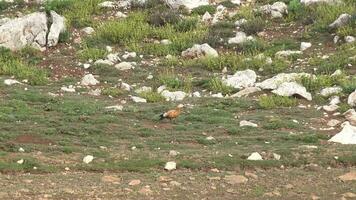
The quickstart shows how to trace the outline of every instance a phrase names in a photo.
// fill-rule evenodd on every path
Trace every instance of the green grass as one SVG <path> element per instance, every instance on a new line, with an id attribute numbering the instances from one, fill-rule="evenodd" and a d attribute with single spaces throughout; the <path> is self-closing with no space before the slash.
<path id="1" fill-rule="evenodd" d="M 261 96 L 259 99 L 259 106 L 264 109 L 271 109 L 283 107 L 289 107 L 296 106 L 297 104 L 297 100 L 294 98 L 280 96 L 274 95 L 272 96 Z"/>
<path id="2" fill-rule="evenodd" d="M 299 81 L 305 88 L 306 86 L 307 91 L 314 93 L 320 92 L 320 90 L 324 88 L 333 86 L 338 84 L 343 78 L 343 76 L 340 77 L 336 76 L 333 77 L 324 75 L 319 75 L 314 78 L 306 77 L 301 77 Z"/>
<path id="3" fill-rule="evenodd" d="M 102 90 L 101 94 L 106 96 L 117 97 L 118 97 L 124 94 L 124 90 L 123 92 L 121 89 L 113 87 L 107 87 L 103 89 Z"/>
<path id="4" fill-rule="evenodd" d="M 80 58 L 85 61 L 90 60 L 95 60 L 93 61 L 104 58 L 107 54 L 106 50 L 97 48 L 86 48 L 80 51 L 79 52 L 79 58 Z"/>
<path id="5" fill-rule="evenodd" d="M 193 9 L 191 12 L 194 16 L 194 14 L 203 15 L 207 12 L 209 12 L 212 16 L 216 11 L 216 7 L 212 5 L 204 5 Z"/>
<path id="6" fill-rule="evenodd" d="M 150 92 L 143 92 L 139 94 L 139 96 L 147 100 L 147 102 L 152 103 L 161 102 L 165 101 L 165 98 L 160 94 L 156 92 L 152 91 Z"/>
<path id="7" fill-rule="evenodd" d="M 222 82 L 221 78 L 215 77 L 213 78 L 211 78 L 208 83 L 208 89 L 214 93 L 222 93 L 223 95 L 230 94 L 234 91 L 234 88 L 230 87 L 226 85 Z"/>
<path id="8" fill-rule="evenodd" d="M 247 21 L 247 22 L 242 24 L 241 27 L 241 28 L 247 35 L 251 35 L 256 34 L 264 30 L 266 23 L 264 19 L 260 17 L 258 17 L 252 20 Z"/>
<path id="9" fill-rule="evenodd" d="M 47 83 L 47 75 L 46 71 L 38 68 L 34 66 L 29 63 L 23 62 L 22 60 L 9 50 L 2 47 L 0 49 L 0 75 L 16 76 L 15 77 L 20 80 L 27 79 L 31 85 L 42 85 L 46 83 Z M 29 51 L 25 52 L 27 50 L 24 50 L 23 54 L 27 54 L 30 53 Z"/>
<path id="10" fill-rule="evenodd" d="M 158 82 L 159 86 L 161 85 L 165 85 L 167 88 L 168 89 L 172 91 L 182 90 L 186 92 L 190 92 L 192 88 L 192 78 L 190 75 L 182 76 L 177 75 L 174 71 L 170 70 L 165 70 L 159 74 L 158 78 Z"/>

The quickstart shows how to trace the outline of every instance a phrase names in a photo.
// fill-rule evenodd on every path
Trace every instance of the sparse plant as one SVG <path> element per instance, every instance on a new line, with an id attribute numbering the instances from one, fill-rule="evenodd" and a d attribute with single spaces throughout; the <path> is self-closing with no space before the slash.
<path id="1" fill-rule="evenodd" d="M 216 11 L 216 7 L 212 5 L 204 5 L 193 9 L 191 13 L 194 15 L 195 14 L 202 15 L 206 13 L 207 12 L 211 14 L 214 14 Z"/>
<path id="2" fill-rule="evenodd" d="M 234 88 L 228 86 L 222 82 L 221 78 L 215 77 L 211 79 L 210 79 L 208 83 L 208 86 L 209 90 L 215 93 L 222 93 L 223 95 L 230 94 L 234 91 Z"/>
<path id="3" fill-rule="evenodd" d="M 147 102 L 154 103 L 158 102 L 162 102 L 166 100 L 165 99 L 162 95 L 158 93 L 153 91 L 148 91 L 150 92 L 143 92 L 139 94 L 139 96 L 147 100 Z"/>
<path id="4" fill-rule="evenodd" d="M 260 17 L 257 17 L 252 20 L 248 20 L 247 22 L 242 24 L 241 27 L 241 28 L 246 34 L 251 35 L 256 34 L 264 30 L 266 22 Z"/>
<path id="5" fill-rule="evenodd" d="M 297 104 L 297 100 L 294 98 L 281 96 L 273 95 L 271 96 L 262 96 L 260 97 L 258 102 L 260 107 L 264 109 L 271 109 L 283 107 L 289 107 L 296 106 Z"/>
<path id="6" fill-rule="evenodd" d="M 121 96 L 121 95 L 125 93 L 120 89 L 115 87 L 107 87 L 103 89 L 102 88 L 101 94 L 106 96 L 117 97 Z"/>

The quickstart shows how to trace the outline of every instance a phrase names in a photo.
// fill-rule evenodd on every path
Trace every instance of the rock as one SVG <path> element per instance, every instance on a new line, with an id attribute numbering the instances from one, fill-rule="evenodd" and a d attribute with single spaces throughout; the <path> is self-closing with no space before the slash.
<path id="1" fill-rule="evenodd" d="M 26 151 L 21 147 L 18 149 L 18 151 L 23 153 L 24 152 Z"/>
<path id="2" fill-rule="evenodd" d="M 301 42 L 300 50 L 303 51 L 304 51 L 311 47 L 313 45 L 311 43 L 307 42 Z"/>
<path id="3" fill-rule="evenodd" d="M 22 83 L 16 80 L 12 79 L 6 79 L 5 81 L 4 79 L 4 84 L 10 86 L 16 84 L 22 84 Z"/>
<path id="4" fill-rule="evenodd" d="M 0 26 L 10 21 L 11 19 L 6 17 L 5 18 L 1 18 L 0 21 Z"/>
<path id="5" fill-rule="evenodd" d="M 100 7 L 103 8 L 115 8 L 116 6 L 116 4 L 114 2 L 110 1 L 105 1 L 97 5 Z"/>
<path id="6" fill-rule="evenodd" d="M 198 98 L 202 97 L 201 96 L 200 92 L 197 91 L 193 93 L 192 96 Z"/>
<path id="7" fill-rule="evenodd" d="M 342 88 L 338 86 L 334 86 L 336 87 L 330 87 L 322 89 L 320 93 L 322 96 L 326 97 L 330 96 L 334 94 L 338 94 L 338 93 L 342 92 Z"/>
<path id="8" fill-rule="evenodd" d="M 167 101 L 181 101 L 188 95 L 185 92 L 181 91 L 177 91 L 171 92 L 167 90 L 163 90 L 161 93 L 161 94 L 166 100 Z"/>
<path id="9" fill-rule="evenodd" d="M 240 31 L 236 33 L 235 37 L 231 38 L 229 38 L 228 43 L 231 44 L 240 44 L 245 43 L 245 42 L 254 40 L 255 39 L 251 36 L 247 36 L 246 33 Z"/>
<path id="10" fill-rule="evenodd" d="M 128 16 L 120 11 L 118 11 L 115 15 L 115 17 L 120 18 L 125 18 Z"/>
<path id="11" fill-rule="evenodd" d="M 236 5 L 241 5 L 241 0 L 230 0 L 230 2 Z"/>
<path id="12" fill-rule="evenodd" d="M 225 181 L 229 184 L 234 185 L 246 183 L 248 180 L 245 176 L 239 175 L 226 175 L 224 178 Z"/>
<path id="13" fill-rule="evenodd" d="M 273 154 L 273 158 L 276 160 L 280 160 L 281 159 L 281 155 L 274 153 Z"/>
<path id="14" fill-rule="evenodd" d="M 218 57 L 218 52 L 209 45 L 209 44 L 206 43 L 201 45 L 195 44 L 193 47 L 186 50 L 182 52 L 182 57 L 189 58 L 198 58 L 206 56 L 214 57 Z"/>
<path id="15" fill-rule="evenodd" d="M 101 94 L 101 89 L 97 88 L 98 89 L 91 90 L 87 93 L 90 95 L 95 96 L 100 96 Z"/>
<path id="16" fill-rule="evenodd" d="M 89 64 L 83 64 L 84 69 L 86 69 L 90 68 L 91 65 Z"/>
<path id="17" fill-rule="evenodd" d="M 276 89 L 271 92 L 273 93 L 282 96 L 293 96 L 297 95 L 302 97 L 310 101 L 312 100 L 312 96 L 311 93 L 307 92 L 305 87 L 295 82 L 287 82 L 283 83 Z"/>
<path id="18" fill-rule="evenodd" d="M 355 198 L 356 196 L 356 194 L 349 192 L 342 194 L 343 197 L 348 198 Z"/>
<path id="19" fill-rule="evenodd" d="M 218 93 L 216 94 L 212 94 L 211 97 L 218 98 L 224 98 L 224 95 L 222 93 Z"/>
<path id="20" fill-rule="evenodd" d="M 170 150 L 169 152 L 169 156 L 176 156 L 180 153 L 174 150 Z"/>
<path id="21" fill-rule="evenodd" d="M 181 183 L 180 183 L 176 181 L 170 181 L 169 183 L 170 185 L 178 187 L 181 186 Z"/>
<path id="22" fill-rule="evenodd" d="M 81 30 L 81 31 L 88 35 L 90 35 L 94 33 L 96 31 L 91 27 L 86 27 Z"/>
<path id="23" fill-rule="evenodd" d="M 259 160 L 263 160 L 262 156 L 257 152 L 255 152 L 251 154 L 247 159 L 248 160 L 256 160 L 254 161 Z"/>
<path id="24" fill-rule="evenodd" d="M 176 168 L 176 163 L 171 161 L 172 162 L 167 162 L 165 165 L 164 169 L 170 171 L 177 169 Z"/>
<path id="25" fill-rule="evenodd" d="M 131 86 L 129 84 L 122 82 L 120 88 L 124 90 L 129 91 L 131 90 Z"/>
<path id="26" fill-rule="evenodd" d="M 206 140 L 211 141 L 216 139 L 212 136 L 208 136 L 207 138 L 206 136 Z"/>
<path id="27" fill-rule="evenodd" d="M 234 98 L 238 98 L 250 95 L 251 94 L 261 91 L 261 89 L 257 87 L 248 87 L 244 89 L 230 96 L 230 97 Z"/>
<path id="28" fill-rule="evenodd" d="M 344 26 L 348 24 L 352 17 L 351 15 L 344 13 L 345 14 L 341 14 L 334 22 L 329 25 L 329 27 L 334 29 L 337 28 Z"/>
<path id="29" fill-rule="evenodd" d="M 65 20 L 65 18 L 59 15 L 55 12 L 54 11 L 50 11 L 51 18 L 52 23 L 47 37 L 47 46 L 52 47 L 57 45 L 58 43 L 60 34 L 66 31 Z"/>
<path id="30" fill-rule="evenodd" d="M 346 36 L 345 38 L 345 42 L 348 43 L 352 43 L 356 41 L 355 37 L 351 36 Z"/>
<path id="31" fill-rule="evenodd" d="M 352 125 L 356 126 L 356 113 L 355 109 L 350 109 L 343 114 L 345 117 L 350 123 Z"/>
<path id="32" fill-rule="evenodd" d="M 164 39 L 159 42 L 164 45 L 169 45 L 173 43 L 171 41 L 167 39 Z"/>
<path id="33" fill-rule="evenodd" d="M 116 184 L 120 184 L 121 179 L 119 177 L 106 175 L 107 176 L 103 176 L 101 179 L 102 182 L 104 182 Z"/>
<path id="34" fill-rule="evenodd" d="M 131 99 L 136 103 L 147 103 L 147 100 L 143 98 L 134 96 L 131 96 Z"/>
<path id="35" fill-rule="evenodd" d="M 234 25 L 238 27 L 246 23 L 247 21 L 247 20 L 243 18 L 241 19 L 240 19 L 236 21 L 235 22 L 234 24 L 236 24 Z"/>
<path id="36" fill-rule="evenodd" d="M 347 103 L 352 107 L 356 107 L 356 89 L 354 92 L 349 95 Z"/>
<path id="37" fill-rule="evenodd" d="M 340 103 L 341 103 L 340 98 L 341 97 L 335 96 L 333 97 L 332 97 L 329 104 L 332 105 L 336 105 Z"/>
<path id="38" fill-rule="evenodd" d="M 24 159 L 21 159 L 16 162 L 19 164 L 23 164 L 24 163 Z"/>
<path id="39" fill-rule="evenodd" d="M 216 11 L 214 15 L 212 20 L 212 24 L 215 24 L 224 18 L 225 13 L 226 9 L 223 5 L 218 5 L 216 9 Z"/>
<path id="40" fill-rule="evenodd" d="M 330 120 L 327 124 L 328 126 L 333 127 L 334 127 L 340 124 L 341 122 L 339 120 L 334 119 Z"/>
<path id="41" fill-rule="evenodd" d="M 99 81 L 95 79 L 95 78 L 92 74 L 88 74 L 86 75 L 82 78 L 81 85 L 88 86 L 93 86 L 99 84 L 97 83 L 101 83 Z"/>
<path id="42" fill-rule="evenodd" d="M 109 60 L 106 60 L 100 59 L 96 61 L 95 60 L 94 65 L 110 65 L 111 66 L 115 64 Z"/>
<path id="43" fill-rule="evenodd" d="M 134 58 L 137 56 L 136 52 L 126 52 L 122 57 L 123 59 Z"/>
<path id="44" fill-rule="evenodd" d="M 233 75 L 228 75 L 227 78 L 222 80 L 222 82 L 228 86 L 239 89 L 253 86 L 256 81 L 257 76 L 255 72 L 252 70 L 248 70 L 250 69 L 243 71 L 238 71 Z"/>
<path id="45" fill-rule="evenodd" d="M 108 60 L 113 63 L 115 63 L 119 61 L 121 61 L 121 60 L 118 53 L 111 53 L 107 55 L 107 60 Z"/>
<path id="46" fill-rule="evenodd" d="M 129 183 L 130 186 L 136 186 L 142 183 L 141 182 L 141 181 L 137 179 L 133 179 L 135 180 L 131 180 Z"/>
<path id="47" fill-rule="evenodd" d="M 341 132 L 340 132 L 334 136 L 328 141 L 333 142 L 344 144 L 356 144 L 356 127 L 351 125 L 350 123 L 346 123 Z"/>
<path id="48" fill-rule="evenodd" d="M 76 92 L 75 88 L 71 85 L 67 87 L 65 86 L 61 87 L 61 90 L 65 92 L 69 92 L 72 93 Z"/>
<path id="49" fill-rule="evenodd" d="M 340 106 L 333 104 L 335 105 L 326 105 L 322 107 L 324 111 L 325 110 L 327 112 L 332 112 L 336 111 L 339 107 Z"/>
<path id="50" fill-rule="evenodd" d="M 135 68 L 135 64 L 137 63 L 131 62 L 122 62 L 120 63 L 115 65 L 115 68 L 119 70 L 124 71 L 128 70 L 133 69 Z"/>
<path id="51" fill-rule="evenodd" d="M 341 176 L 339 176 L 339 180 L 340 179 L 343 181 L 355 181 L 356 179 L 356 171 L 352 171 L 354 172 L 350 172 L 345 174 Z"/>
<path id="52" fill-rule="evenodd" d="M 258 127 L 258 125 L 254 123 L 244 120 L 242 120 L 241 122 L 240 120 L 239 126 L 242 127 L 246 126 L 253 127 Z"/>
<path id="53" fill-rule="evenodd" d="M 302 53 L 302 51 L 288 50 L 281 50 L 283 51 L 278 51 L 275 55 L 275 56 L 280 58 L 287 57 L 293 55 L 301 55 Z"/>
<path id="54" fill-rule="evenodd" d="M 293 82 L 297 80 L 299 78 L 305 76 L 309 77 L 311 75 L 304 73 L 281 73 L 269 79 L 267 79 L 260 83 L 257 83 L 256 86 L 261 88 L 262 89 L 269 89 L 271 90 L 276 89 L 282 84 L 286 82 Z"/>
<path id="55" fill-rule="evenodd" d="M 283 2 L 275 2 L 274 4 L 270 5 L 268 4 L 260 7 L 259 10 L 261 12 L 265 14 L 269 14 L 273 17 L 271 18 L 279 18 L 283 17 L 283 14 L 287 14 L 288 12 L 288 6 Z"/>
<path id="56" fill-rule="evenodd" d="M 31 14 L 24 16 L 20 18 L 12 19 L 0 26 L 0 46 L 8 48 L 14 51 L 19 50 L 27 46 L 31 46 L 39 49 L 46 46 L 46 36 L 48 31 L 47 22 L 48 24 L 46 13 L 42 12 L 36 12 Z"/>
<path id="57" fill-rule="evenodd" d="M 104 108 L 107 110 L 118 111 L 122 111 L 123 110 L 123 106 L 121 105 L 116 105 L 114 106 L 108 106 Z"/>
<path id="58" fill-rule="evenodd" d="M 209 0 L 165 0 L 166 3 L 171 7 L 175 9 L 177 9 L 181 6 L 183 6 L 191 10 L 192 9 L 201 6 L 205 5 L 209 5 Z"/>
<path id="59" fill-rule="evenodd" d="M 205 13 L 202 17 L 202 22 L 207 23 L 207 24 L 211 22 L 213 18 L 209 12 L 205 12 Z"/>
<path id="60" fill-rule="evenodd" d="M 92 155 L 88 155 L 83 158 L 83 162 L 86 164 L 88 164 L 93 161 L 94 157 Z"/>

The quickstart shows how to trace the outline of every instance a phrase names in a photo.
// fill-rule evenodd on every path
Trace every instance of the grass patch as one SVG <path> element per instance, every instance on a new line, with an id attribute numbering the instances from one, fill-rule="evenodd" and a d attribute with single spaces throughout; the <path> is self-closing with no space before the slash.
<path id="1" fill-rule="evenodd" d="M 219 92 L 223 94 L 223 95 L 230 94 L 234 91 L 234 88 L 231 87 L 224 84 L 220 78 L 216 77 L 213 78 L 208 81 L 208 86 L 209 90 L 215 93 L 219 93 Z"/>
<path id="2" fill-rule="evenodd" d="M 166 70 L 162 72 L 161 72 L 158 77 L 158 83 L 161 85 L 165 85 L 167 88 L 168 89 L 172 91 L 182 90 L 186 92 L 190 92 L 192 88 L 192 78 L 190 75 L 184 76 L 178 76 L 174 71 L 170 70 Z"/>
<path id="3" fill-rule="evenodd" d="M 147 100 L 147 102 L 153 103 L 158 102 L 164 102 L 165 100 L 165 99 L 162 95 L 158 93 L 153 91 L 148 91 L 150 92 L 143 92 L 139 94 L 139 96 Z"/>
<path id="4" fill-rule="evenodd" d="M 297 99 L 289 97 L 280 96 L 274 95 L 270 96 L 261 96 L 259 99 L 259 106 L 264 109 L 271 109 L 283 107 L 292 107 L 297 105 Z"/>
<path id="5" fill-rule="evenodd" d="M 102 89 L 102 90 L 101 94 L 106 96 L 117 97 L 121 96 L 121 95 L 125 93 L 121 90 L 121 89 L 113 87 L 109 87 Z"/>
<path id="6" fill-rule="evenodd" d="M 85 48 L 79 52 L 79 57 L 83 60 L 87 61 L 88 60 L 96 60 L 104 58 L 107 54 L 106 50 L 97 48 Z"/>
<path id="7" fill-rule="evenodd" d="M 214 14 L 216 11 L 216 7 L 212 5 L 205 5 L 197 7 L 192 10 L 191 14 L 196 15 L 196 14 L 199 15 L 204 15 L 207 11 L 210 14 Z"/>

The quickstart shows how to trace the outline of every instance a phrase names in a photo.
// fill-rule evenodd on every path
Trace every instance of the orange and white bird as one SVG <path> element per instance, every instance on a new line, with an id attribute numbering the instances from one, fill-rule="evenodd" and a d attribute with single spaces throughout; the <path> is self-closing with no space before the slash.
<path id="1" fill-rule="evenodd" d="M 173 109 L 161 114 L 160 116 L 160 120 L 166 119 L 170 119 L 171 120 L 177 118 L 181 113 L 181 111 L 184 106 L 183 104 L 179 104 L 175 109 Z"/>

